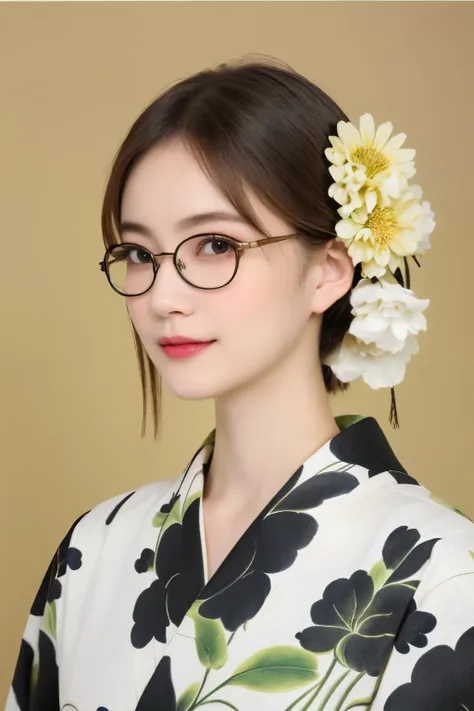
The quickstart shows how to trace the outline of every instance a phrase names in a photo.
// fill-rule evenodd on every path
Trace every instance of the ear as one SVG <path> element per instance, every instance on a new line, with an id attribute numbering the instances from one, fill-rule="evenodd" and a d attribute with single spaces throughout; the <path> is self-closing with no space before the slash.
<path id="1" fill-rule="evenodd" d="M 314 313 L 322 314 L 333 304 L 350 290 L 352 285 L 354 274 L 354 265 L 350 256 L 344 243 L 334 239 L 324 245 L 318 255 L 319 279 L 313 293 L 312 305 L 312 309 Z"/>

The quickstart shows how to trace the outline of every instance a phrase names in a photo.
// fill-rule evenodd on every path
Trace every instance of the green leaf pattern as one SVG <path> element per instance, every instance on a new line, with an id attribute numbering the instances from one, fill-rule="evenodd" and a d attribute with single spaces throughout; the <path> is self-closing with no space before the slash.
<path id="1" fill-rule="evenodd" d="M 227 662 L 227 645 L 224 628 L 221 621 L 217 619 L 215 620 L 202 617 L 199 613 L 199 609 L 200 603 L 195 603 L 187 614 L 194 621 L 194 635 L 197 652 L 200 663 L 207 669 L 220 669 Z"/>
<path id="2" fill-rule="evenodd" d="M 191 707 L 197 696 L 201 686 L 200 682 L 194 682 L 182 693 L 178 699 L 176 707 L 176 711 L 188 711 Z"/>
<path id="3" fill-rule="evenodd" d="M 318 675 L 317 657 L 305 650 L 289 646 L 275 646 L 257 652 L 240 665 L 234 672 L 227 683 L 231 685 L 243 686 L 248 689 L 273 693 L 298 689 L 315 680 Z"/>

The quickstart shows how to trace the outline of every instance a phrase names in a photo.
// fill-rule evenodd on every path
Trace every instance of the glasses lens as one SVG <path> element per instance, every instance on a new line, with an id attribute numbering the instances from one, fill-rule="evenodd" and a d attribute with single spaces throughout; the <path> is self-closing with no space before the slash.
<path id="1" fill-rule="evenodd" d="M 153 258 L 150 252 L 136 245 L 116 245 L 109 253 L 107 257 L 107 265 L 109 277 L 114 286 L 118 291 L 127 296 L 131 296 L 140 294 L 146 291 L 151 286 L 154 276 Z"/>
<path id="2" fill-rule="evenodd" d="M 206 288 L 216 288 L 226 285 L 234 275 L 237 263 L 237 254 L 235 245 L 229 240 L 217 235 L 199 235 L 185 241 L 180 247 L 177 256 L 177 265 L 180 272 L 186 280 L 197 287 Z"/>

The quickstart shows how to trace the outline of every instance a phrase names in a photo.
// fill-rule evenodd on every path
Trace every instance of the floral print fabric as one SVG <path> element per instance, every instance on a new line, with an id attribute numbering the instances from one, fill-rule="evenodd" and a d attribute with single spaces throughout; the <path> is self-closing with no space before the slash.
<path id="1" fill-rule="evenodd" d="M 404 471 L 374 418 L 338 418 L 341 432 L 303 463 L 247 529 L 215 574 L 207 580 L 205 540 L 202 528 L 202 490 L 213 451 L 215 431 L 208 436 L 179 478 L 156 482 L 100 504 L 75 522 L 60 546 L 40 586 L 24 634 L 5 711 L 191 711 L 209 706 L 237 711 L 347 711 L 353 708 L 375 711 L 474 711 L 474 523 L 442 503 Z"/>

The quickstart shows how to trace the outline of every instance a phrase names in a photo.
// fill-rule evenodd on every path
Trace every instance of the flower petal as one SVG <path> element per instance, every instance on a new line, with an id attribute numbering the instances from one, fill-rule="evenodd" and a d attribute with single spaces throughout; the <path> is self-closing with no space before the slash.
<path id="1" fill-rule="evenodd" d="M 393 130 L 393 126 L 391 122 L 385 122 L 380 125 L 377 129 L 375 136 L 373 147 L 377 150 L 382 151 L 384 148 Z"/>
<path id="2" fill-rule="evenodd" d="M 325 155 L 328 160 L 334 165 L 339 166 L 343 165 L 346 159 L 343 153 L 334 150 L 328 147 L 325 151 Z"/>
<path id="3" fill-rule="evenodd" d="M 374 358 L 370 367 L 366 369 L 363 375 L 363 380 L 373 389 L 379 389 L 385 387 L 393 387 L 401 383 L 405 375 L 406 364 L 402 358 L 391 354 L 384 357 L 380 355 L 379 359 Z"/>
<path id="4" fill-rule="evenodd" d="M 362 268 L 362 274 L 364 277 L 371 278 L 375 277 L 380 278 L 384 276 L 387 270 L 383 267 L 379 265 L 373 260 L 369 262 L 364 262 Z"/>
<path id="5" fill-rule="evenodd" d="M 335 166 L 333 165 L 329 167 L 329 172 L 331 176 L 336 183 L 338 183 L 342 182 L 345 176 L 345 171 L 343 166 Z"/>
<path id="6" fill-rule="evenodd" d="M 348 204 L 344 205 L 342 208 L 338 209 L 338 213 L 339 213 L 341 217 L 345 218 L 350 216 L 354 211 L 362 207 L 362 202 L 360 198 L 357 193 L 355 194 L 350 194 L 349 196 L 350 200 Z"/>
<path id="7" fill-rule="evenodd" d="M 329 194 L 338 204 L 343 205 L 348 204 L 349 198 L 346 190 L 345 190 L 338 184 L 333 184 L 334 190 L 329 192 Z"/>
<path id="8" fill-rule="evenodd" d="M 339 121 L 337 125 L 337 129 L 339 137 L 348 150 L 351 152 L 356 148 L 356 146 L 361 144 L 362 142 L 361 136 L 359 132 L 352 123 L 343 121 Z"/>
<path id="9" fill-rule="evenodd" d="M 348 249 L 348 253 L 352 260 L 354 265 L 361 263 L 365 263 L 370 261 L 372 257 L 373 250 L 369 247 L 365 246 L 362 241 L 354 240 L 350 245 Z"/>
<path id="10" fill-rule="evenodd" d="M 353 212 L 352 218 L 355 223 L 359 225 L 365 225 L 368 219 L 368 213 L 363 209 L 358 209 Z"/>
<path id="11" fill-rule="evenodd" d="M 344 147 L 342 142 L 338 136 L 330 136 L 328 137 L 332 147 L 337 150 L 341 152 L 344 152 Z"/>
<path id="12" fill-rule="evenodd" d="M 372 212 L 375 207 L 377 203 L 377 194 L 375 190 L 370 189 L 366 192 L 365 197 L 365 201 L 367 208 L 368 213 Z"/>
<path id="13" fill-rule="evenodd" d="M 398 173 L 392 172 L 380 183 L 380 189 L 388 196 L 396 199 L 400 196 L 401 190 L 401 184 L 400 179 Z"/>
<path id="14" fill-rule="evenodd" d="M 397 151 L 397 152 L 394 158 L 394 162 L 399 163 L 407 163 L 413 161 L 416 155 L 416 149 L 401 149 Z"/>
<path id="15" fill-rule="evenodd" d="M 360 117 L 360 134 L 362 139 L 362 143 L 367 145 L 373 143 L 375 134 L 375 125 L 373 117 L 370 113 L 366 113 Z"/>
<path id="16" fill-rule="evenodd" d="M 337 236 L 344 240 L 350 240 L 354 238 L 358 231 L 361 228 L 349 219 L 344 219 L 336 223 L 335 229 Z"/>
<path id="17" fill-rule="evenodd" d="M 401 146 L 402 146 L 406 139 L 406 133 L 399 133 L 391 138 L 386 144 L 384 148 L 384 152 L 389 158 L 393 157 Z"/>

